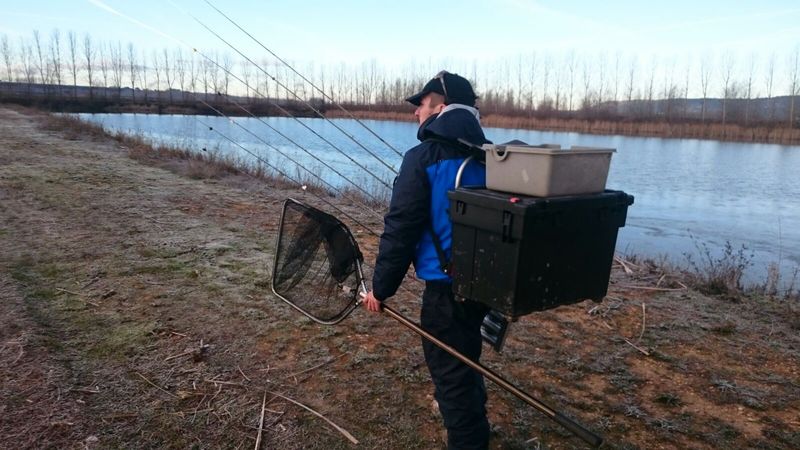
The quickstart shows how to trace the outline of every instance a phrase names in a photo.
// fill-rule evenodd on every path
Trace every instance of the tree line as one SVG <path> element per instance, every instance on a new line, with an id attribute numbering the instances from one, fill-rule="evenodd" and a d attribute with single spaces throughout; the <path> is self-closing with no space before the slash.
<path id="1" fill-rule="evenodd" d="M 514 116 L 712 123 L 798 127 L 797 99 L 800 94 L 800 44 L 787 54 L 753 55 L 743 58 L 730 53 L 707 54 L 693 62 L 690 58 L 664 57 L 641 58 L 619 52 L 612 54 L 589 54 L 573 51 L 557 54 L 536 52 L 492 61 L 410 61 L 399 66 L 388 66 L 372 60 L 356 64 L 291 63 L 307 78 L 337 102 L 355 109 L 402 110 L 402 99 L 419 88 L 443 67 L 468 77 L 478 89 L 482 113 Z M 0 36 L 0 56 L 3 69 L 0 79 L 14 84 L 72 87 L 72 96 L 122 96 L 124 90 L 133 101 L 173 103 L 195 96 L 236 95 L 254 102 L 265 100 L 322 100 L 322 94 L 287 67 L 268 57 L 255 59 L 257 66 L 218 50 L 202 51 L 203 55 L 178 48 L 138 49 L 134 44 L 99 40 L 89 35 L 55 29 L 45 36 L 35 29 L 30 36 L 12 40 L 6 35 Z M 70 90 L 58 89 L 60 95 L 69 95 Z"/>

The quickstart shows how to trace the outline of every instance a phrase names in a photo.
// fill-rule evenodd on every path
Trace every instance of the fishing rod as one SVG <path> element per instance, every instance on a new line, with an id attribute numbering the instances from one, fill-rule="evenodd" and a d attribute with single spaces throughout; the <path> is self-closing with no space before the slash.
<path id="1" fill-rule="evenodd" d="M 190 12 L 182 9 L 176 5 L 170 0 L 171 4 L 190 17 L 201 26 L 248 62 L 254 67 L 271 79 L 282 88 L 292 95 L 294 98 L 303 103 L 317 115 L 346 136 L 357 145 L 395 174 L 397 174 L 397 170 L 377 155 L 346 131 L 329 119 L 309 102 L 301 97 L 294 91 L 287 86 L 241 51 L 235 46 L 229 42 L 218 33 Z"/>
<path id="2" fill-rule="evenodd" d="M 257 44 L 303 80 L 311 86 L 332 104 L 339 108 L 343 112 L 351 119 L 355 121 L 399 156 L 404 155 L 359 119 L 337 102 L 323 90 L 297 70 L 290 64 L 275 53 L 242 27 L 230 17 L 218 8 L 209 0 L 203 0 L 207 4 Z"/>
<path id="3" fill-rule="evenodd" d="M 232 123 L 262 143 L 310 174 L 330 189 L 345 198 L 369 208 L 367 204 L 347 195 L 345 192 L 337 188 L 325 180 L 321 176 L 289 156 L 243 125 L 234 120 L 230 117 L 204 100 L 198 99 L 199 102 L 216 113 L 220 116 L 227 119 Z M 351 180 L 321 159 L 303 147 L 298 143 L 286 136 L 264 120 L 256 116 L 246 108 L 234 101 L 230 100 L 237 106 L 254 118 L 262 123 L 283 137 L 342 178 L 351 184 L 372 200 L 378 202 L 381 200 L 364 189 L 357 183 Z M 369 209 L 370 212 L 381 218 L 383 216 L 376 211 Z"/>
<path id="4" fill-rule="evenodd" d="M 305 186 L 303 182 L 293 177 L 255 153 L 228 136 L 202 120 L 195 116 L 195 120 L 206 127 L 211 131 L 213 131 L 232 144 L 238 147 L 259 161 L 275 171 L 288 180 L 298 185 L 301 189 Z M 355 218 L 320 195 L 312 190 L 302 189 L 309 193 L 324 203 L 337 211 L 351 220 L 356 224 L 369 232 L 374 233 L 370 228 Z"/>

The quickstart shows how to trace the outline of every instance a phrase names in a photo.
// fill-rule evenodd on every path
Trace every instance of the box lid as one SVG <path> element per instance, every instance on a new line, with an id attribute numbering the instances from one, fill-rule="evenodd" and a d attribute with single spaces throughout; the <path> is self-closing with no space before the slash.
<path id="1" fill-rule="evenodd" d="M 482 188 L 459 188 L 448 192 L 449 199 L 453 201 L 460 201 L 486 208 L 511 212 L 516 215 L 524 215 L 537 214 L 545 210 L 555 211 L 567 208 L 573 208 L 582 204 L 593 207 L 601 207 L 626 206 L 633 205 L 634 197 L 621 191 L 607 190 L 601 193 L 594 194 L 553 197 L 533 197 L 490 190 Z"/>
<path id="2" fill-rule="evenodd" d="M 616 149 L 606 148 L 602 148 L 579 146 L 574 146 L 571 148 L 561 148 L 560 146 L 547 144 L 539 145 L 502 145 L 486 144 L 482 148 L 489 153 L 491 153 L 497 157 L 503 157 L 505 152 L 546 155 L 551 156 L 585 155 L 588 154 L 608 154 L 615 153 Z"/>

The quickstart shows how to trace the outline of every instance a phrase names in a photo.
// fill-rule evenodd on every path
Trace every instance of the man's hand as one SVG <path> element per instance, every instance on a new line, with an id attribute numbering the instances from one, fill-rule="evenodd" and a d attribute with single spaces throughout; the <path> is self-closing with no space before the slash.
<path id="1" fill-rule="evenodd" d="M 377 300 L 374 296 L 373 291 L 371 291 L 366 294 L 361 294 L 362 299 L 365 309 L 371 312 L 381 312 L 381 301 Z"/>

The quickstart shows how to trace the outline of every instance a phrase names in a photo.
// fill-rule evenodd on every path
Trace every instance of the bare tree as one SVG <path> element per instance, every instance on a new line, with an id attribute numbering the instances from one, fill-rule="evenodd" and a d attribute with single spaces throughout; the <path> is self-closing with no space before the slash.
<path id="1" fill-rule="evenodd" d="M 33 30 L 34 43 L 35 49 L 38 62 L 37 67 L 40 77 L 40 82 L 44 84 L 49 84 L 49 70 L 50 72 L 49 61 L 46 59 L 42 45 L 40 34 L 38 30 Z"/>
<path id="2" fill-rule="evenodd" d="M 797 45 L 794 50 L 793 54 L 789 58 L 788 62 L 789 72 L 789 107 L 788 124 L 789 128 L 793 128 L 796 120 L 795 117 L 795 112 L 796 98 L 800 92 L 800 45 Z"/>
<path id="3" fill-rule="evenodd" d="M 604 97 L 606 78 L 606 66 L 607 62 L 605 53 L 601 53 L 598 57 L 598 80 L 597 97 L 596 102 L 598 106 L 604 101 Z"/>
<path id="4" fill-rule="evenodd" d="M 231 70 L 233 66 L 233 61 L 229 53 L 225 52 L 223 56 L 222 61 L 222 74 L 223 78 L 222 83 L 222 93 L 227 96 L 231 77 Z"/>
<path id="5" fill-rule="evenodd" d="M 181 101 L 185 101 L 187 61 L 186 61 L 181 49 L 177 48 L 175 52 L 173 57 L 174 61 L 175 77 L 178 83 L 179 88 L 181 92 Z"/>
<path id="6" fill-rule="evenodd" d="M 684 119 L 688 118 L 689 91 L 691 74 L 692 70 L 692 64 L 691 59 L 687 59 L 685 75 L 684 81 L 683 98 L 683 108 L 682 115 Z"/>
<path id="7" fill-rule="evenodd" d="M 135 94 L 136 80 L 138 77 L 138 69 L 137 56 L 133 44 L 129 43 L 127 47 L 128 63 L 128 69 L 129 77 L 131 85 L 131 98 L 132 102 L 135 102 Z"/>
<path id="8" fill-rule="evenodd" d="M 700 79 L 702 95 L 701 114 L 701 121 L 705 122 L 707 107 L 708 91 L 712 65 L 709 56 L 706 56 L 701 59 L 700 68 Z"/>
<path id="9" fill-rule="evenodd" d="M 144 102 L 147 103 L 148 102 L 148 98 L 150 86 L 148 82 L 148 76 L 149 68 L 147 62 L 147 52 L 142 49 L 141 56 L 140 70 L 139 72 L 142 89 L 144 97 Z"/>
<path id="10" fill-rule="evenodd" d="M 750 110 L 752 99 L 753 94 L 752 90 L 756 64 L 756 55 L 751 53 L 749 60 L 748 68 L 747 79 L 745 87 L 746 93 L 745 91 L 746 100 L 745 104 L 744 123 L 745 126 L 749 125 L 750 114 Z"/>
<path id="11" fill-rule="evenodd" d="M 629 62 L 628 73 L 628 78 L 626 87 L 627 93 L 626 97 L 629 108 L 633 97 L 633 93 L 635 84 L 636 66 L 637 61 L 635 56 L 632 56 Z"/>
<path id="12" fill-rule="evenodd" d="M 574 50 L 570 50 L 567 56 L 567 70 L 569 75 L 568 88 L 568 104 L 567 108 L 569 111 L 573 111 L 573 106 L 574 84 L 576 65 L 576 56 Z"/>
<path id="13" fill-rule="evenodd" d="M 35 80 L 35 66 L 33 50 L 29 44 L 25 42 L 25 40 L 21 38 L 20 40 L 21 58 L 23 74 L 27 85 L 28 91 L 30 94 L 31 86 Z"/>
<path id="14" fill-rule="evenodd" d="M 583 93 L 582 108 L 584 111 L 588 111 L 592 105 L 591 92 L 590 92 L 592 77 L 592 67 L 590 67 L 589 57 L 584 57 L 582 65 L 582 77 L 584 90 Z"/>
<path id="15" fill-rule="evenodd" d="M 163 69 L 159 60 L 159 56 L 158 52 L 154 50 L 152 54 L 152 65 L 155 78 L 156 86 L 155 84 L 156 102 L 160 101 L 161 97 L 161 87 L 160 83 Z"/>
<path id="16" fill-rule="evenodd" d="M 167 85 L 168 95 L 168 100 L 171 105 L 173 100 L 172 95 L 172 88 L 174 81 L 174 75 L 172 72 L 172 66 L 170 65 L 169 54 L 168 50 L 164 48 L 162 55 L 163 59 L 162 62 L 162 66 L 164 75 L 164 79 Z"/>
<path id="17" fill-rule="evenodd" d="M 93 98 L 93 88 L 94 82 L 93 73 L 94 63 L 94 59 L 96 52 L 92 42 L 91 37 L 88 33 L 84 35 L 83 48 L 83 54 L 85 61 L 85 66 L 88 84 L 89 86 L 89 94 L 90 98 Z"/>
<path id="18" fill-rule="evenodd" d="M 117 89 L 117 99 L 121 99 L 121 93 L 123 81 L 124 65 L 121 44 L 118 40 L 116 46 L 109 44 L 109 54 L 111 63 L 112 75 L 112 83 Z"/>
<path id="19" fill-rule="evenodd" d="M 529 78 L 530 82 L 529 103 L 528 108 L 529 114 L 532 114 L 536 104 L 535 99 L 535 92 L 534 83 L 536 79 L 537 59 L 537 53 L 533 52 L 530 58 L 530 66 Z"/>
<path id="20" fill-rule="evenodd" d="M 106 45 L 100 44 L 97 50 L 97 58 L 102 79 L 103 79 L 103 97 L 107 99 L 108 93 L 108 83 L 110 66 L 107 54 L 106 53 Z"/>
<path id="21" fill-rule="evenodd" d="M 0 42 L 0 50 L 5 65 L 6 71 L 6 77 L 7 81 L 12 82 L 14 81 L 12 71 L 13 62 L 12 57 L 12 51 L 8 36 L 4 33 Z"/>
<path id="22" fill-rule="evenodd" d="M 251 86 L 250 82 L 252 74 L 252 67 L 249 62 L 245 61 L 241 61 L 240 70 L 242 79 L 244 83 L 245 91 L 245 95 L 248 100 L 250 97 L 250 86 Z"/>
<path id="23" fill-rule="evenodd" d="M 651 118 L 654 113 L 654 99 L 655 81 L 657 70 L 658 65 L 658 61 L 654 55 L 650 62 L 650 71 L 648 79 L 647 88 L 647 105 L 648 114 Z"/>
<path id="24" fill-rule="evenodd" d="M 77 53 L 78 49 L 77 42 L 77 36 L 75 32 L 69 31 L 67 34 L 68 52 L 69 50 L 68 68 L 72 75 L 73 81 L 73 94 L 76 99 L 77 97 L 77 84 L 78 62 Z"/>
<path id="25" fill-rule="evenodd" d="M 62 84 L 62 68 L 61 45 L 60 31 L 58 29 L 54 29 L 51 35 L 50 48 L 50 52 L 53 71 L 53 80 L 55 84 L 60 85 Z"/>
<path id="26" fill-rule="evenodd" d="M 770 57 L 767 66 L 767 70 L 765 76 L 766 90 L 766 94 L 768 103 L 769 113 L 769 121 L 773 123 L 775 114 L 774 101 L 772 96 L 774 85 L 774 77 L 776 58 L 774 52 Z"/>
<path id="27" fill-rule="evenodd" d="M 727 111 L 728 101 L 731 97 L 731 79 L 734 71 L 735 61 L 732 54 L 728 52 L 722 55 L 720 71 L 723 88 L 723 93 L 721 117 L 723 128 L 727 120 Z"/>

